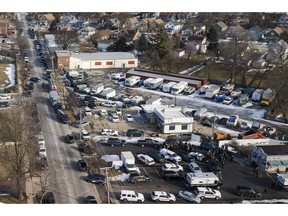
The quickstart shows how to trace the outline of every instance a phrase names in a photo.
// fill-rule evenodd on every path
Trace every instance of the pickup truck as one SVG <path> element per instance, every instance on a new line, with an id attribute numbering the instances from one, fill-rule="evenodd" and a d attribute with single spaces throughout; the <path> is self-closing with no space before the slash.
<path id="1" fill-rule="evenodd" d="M 151 138 L 146 138 L 144 139 L 139 139 L 137 143 L 135 144 L 142 146 L 140 147 L 149 146 L 156 146 L 154 147 L 159 148 L 161 145 L 159 141 Z"/>

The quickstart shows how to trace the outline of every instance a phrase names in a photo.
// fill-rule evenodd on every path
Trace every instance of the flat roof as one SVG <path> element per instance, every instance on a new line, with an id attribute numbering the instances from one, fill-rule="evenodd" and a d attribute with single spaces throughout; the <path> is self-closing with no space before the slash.
<path id="1" fill-rule="evenodd" d="M 269 156 L 270 155 L 288 155 L 288 145 L 266 145 L 260 146 L 258 145 L 256 146 L 262 148 L 265 153 Z"/>
<path id="2" fill-rule="evenodd" d="M 72 53 L 71 56 L 72 57 L 83 60 L 118 60 L 133 59 L 137 59 L 132 53 L 128 52 L 99 52 L 95 53 L 80 53 L 78 54 Z"/>
<path id="3" fill-rule="evenodd" d="M 155 109 L 165 118 L 163 119 L 170 118 L 187 118 L 187 115 L 186 115 L 182 112 L 182 108 L 181 107 L 167 108 L 162 109 L 157 107 Z"/>
<path id="4" fill-rule="evenodd" d="M 180 82 L 180 81 L 184 81 L 190 84 L 195 85 L 201 85 L 201 81 L 196 80 L 192 80 L 192 76 L 191 79 L 185 78 L 173 77 L 166 75 L 155 74 L 149 73 L 142 71 L 129 70 L 126 74 L 136 75 L 142 77 L 142 76 L 155 78 L 159 78 L 159 77 L 164 79 L 164 80 Z"/>

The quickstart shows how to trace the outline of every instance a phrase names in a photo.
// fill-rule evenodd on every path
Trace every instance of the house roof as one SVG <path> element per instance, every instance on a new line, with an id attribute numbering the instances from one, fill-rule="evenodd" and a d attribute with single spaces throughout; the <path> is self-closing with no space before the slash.
<path id="1" fill-rule="evenodd" d="M 115 33 L 113 31 L 106 29 L 108 30 L 101 30 L 97 32 L 99 35 L 101 37 L 113 35 Z"/>
<path id="2" fill-rule="evenodd" d="M 164 23 L 165 22 L 161 19 L 156 19 L 152 22 L 154 22 L 160 25 Z"/>
<path id="3" fill-rule="evenodd" d="M 218 22 L 214 25 L 217 25 L 222 29 L 229 27 L 222 21 Z"/>
<path id="4" fill-rule="evenodd" d="M 203 41 L 206 37 L 202 35 L 192 35 L 188 37 L 188 40 L 191 41 Z"/>
<path id="5" fill-rule="evenodd" d="M 0 23 L 5 23 L 5 24 L 9 23 L 9 20 L 7 19 L 0 19 Z"/>
<path id="6" fill-rule="evenodd" d="M 249 29 L 250 32 L 255 32 L 259 33 L 263 30 L 258 26 L 257 25 Z"/>
<path id="7" fill-rule="evenodd" d="M 55 16 L 54 18 L 53 14 L 49 13 L 50 14 L 45 14 L 43 15 L 47 20 L 51 22 L 51 21 L 55 20 Z"/>
<path id="8" fill-rule="evenodd" d="M 96 60 L 94 59 L 101 60 L 111 60 L 128 59 L 137 59 L 132 53 L 128 52 L 99 52 L 95 53 L 87 53 L 71 54 L 71 57 L 77 58 L 83 60 Z"/>
<path id="9" fill-rule="evenodd" d="M 175 26 L 180 25 L 182 24 L 175 20 L 171 20 L 168 22 L 167 23 L 171 22 L 169 23 L 171 23 Z"/>
<path id="10" fill-rule="evenodd" d="M 280 35 L 285 32 L 284 29 L 280 28 L 281 27 L 277 27 L 273 29 L 278 35 Z"/>
<path id="11" fill-rule="evenodd" d="M 268 155 L 288 155 L 288 145 L 265 145 L 261 146 L 256 146 L 262 148 L 263 151 Z"/>

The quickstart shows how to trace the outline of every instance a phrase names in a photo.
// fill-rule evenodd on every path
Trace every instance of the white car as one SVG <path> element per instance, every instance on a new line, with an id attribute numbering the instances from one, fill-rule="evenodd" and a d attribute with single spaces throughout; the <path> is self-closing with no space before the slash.
<path id="1" fill-rule="evenodd" d="M 1 94 L 0 97 L 1 100 L 10 100 L 11 99 L 11 95 L 5 94 Z"/>
<path id="2" fill-rule="evenodd" d="M 125 114 L 125 116 L 124 116 L 127 122 L 134 122 L 134 121 L 133 117 L 129 114 Z"/>
<path id="3" fill-rule="evenodd" d="M 195 191 L 197 195 L 200 199 L 208 198 L 219 199 L 221 198 L 221 194 L 220 191 L 207 187 L 197 187 Z"/>
<path id="4" fill-rule="evenodd" d="M 144 163 L 145 165 L 150 166 L 155 164 L 155 163 L 154 159 L 147 155 L 143 154 L 139 154 L 136 156 L 137 160 L 138 160 Z"/>
<path id="5" fill-rule="evenodd" d="M 188 165 L 189 170 L 193 173 L 202 173 L 202 171 L 200 167 L 194 162 L 190 162 Z"/>
<path id="6" fill-rule="evenodd" d="M 233 102 L 233 98 L 229 97 L 225 97 L 223 101 L 223 104 L 229 105 L 230 104 Z"/>
<path id="7" fill-rule="evenodd" d="M 47 155 L 46 149 L 45 146 L 40 146 L 39 149 L 39 156 L 42 157 L 46 157 Z"/>
<path id="8" fill-rule="evenodd" d="M 137 202 L 139 203 L 144 202 L 145 199 L 143 194 L 141 193 L 136 192 L 131 190 L 121 190 L 119 199 L 122 201 L 129 202 Z"/>
<path id="9" fill-rule="evenodd" d="M 198 195 L 194 193 L 189 191 L 184 191 L 180 190 L 178 194 L 178 196 L 181 200 L 182 199 L 186 200 L 190 202 L 199 204 L 201 201 L 201 199 L 197 196 Z"/>
<path id="10" fill-rule="evenodd" d="M 39 146 L 45 146 L 45 141 L 43 135 L 41 134 L 42 135 L 38 135 L 38 142 Z"/>
<path id="11" fill-rule="evenodd" d="M 89 134 L 86 130 L 82 130 L 81 132 L 81 136 L 84 141 L 90 140 L 90 138 L 91 138 Z"/>
<path id="12" fill-rule="evenodd" d="M 160 202 L 175 202 L 176 200 L 176 196 L 171 193 L 170 193 L 163 191 L 153 191 L 151 194 L 151 199 L 156 202 L 162 201 Z"/>
<path id="13" fill-rule="evenodd" d="M 117 104 L 115 102 L 109 101 L 105 101 L 107 102 L 103 102 L 99 105 L 103 106 L 110 107 L 115 107 Z"/>
<path id="14" fill-rule="evenodd" d="M 118 136 L 118 131 L 111 129 L 102 129 L 101 131 L 101 135 L 116 136 Z"/>
<path id="15" fill-rule="evenodd" d="M 172 171 L 177 172 L 182 171 L 184 170 L 182 166 L 181 165 L 177 165 L 172 163 L 166 163 L 161 166 L 162 171 Z"/>
<path id="16" fill-rule="evenodd" d="M 104 109 L 100 109 L 98 112 L 98 113 L 100 116 L 104 116 L 108 115 L 108 112 Z"/>
<path id="17" fill-rule="evenodd" d="M 109 120 L 114 123 L 117 122 L 115 123 L 119 122 L 119 116 L 115 114 L 113 114 L 109 116 Z"/>

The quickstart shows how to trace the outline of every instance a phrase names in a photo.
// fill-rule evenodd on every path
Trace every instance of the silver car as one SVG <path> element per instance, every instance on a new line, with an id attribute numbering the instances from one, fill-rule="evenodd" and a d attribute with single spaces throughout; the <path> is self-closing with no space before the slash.
<path id="1" fill-rule="evenodd" d="M 188 201 L 193 203 L 197 203 L 197 204 L 201 202 L 201 199 L 195 194 L 189 191 L 184 191 L 180 190 L 178 194 L 178 196 L 180 199 L 184 199 Z"/>

